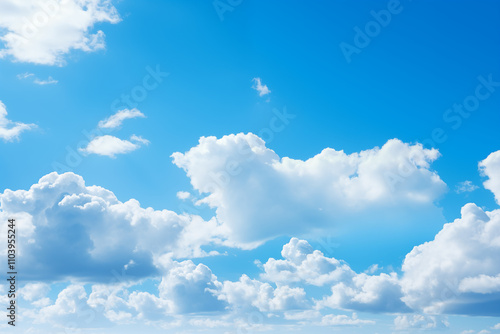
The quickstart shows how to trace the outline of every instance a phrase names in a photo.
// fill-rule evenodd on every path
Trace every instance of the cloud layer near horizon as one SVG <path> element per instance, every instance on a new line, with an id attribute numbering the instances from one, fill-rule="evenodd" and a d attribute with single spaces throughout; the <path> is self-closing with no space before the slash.
<path id="1" fill-rule="evenodd" d="M 23 275 L 28 283 L 21 289 L 21 297 L 32 305 L 27 316 L 48 324 L 58 324 L 78 321 L 82 314 L 94 314 L 93 326 L 105 326 L 111 323 L 162 322 L 183 315 L 204 313 L 215 328 L 223 327 L 243 314 L 255 312 L 287 322 L 305 322 L 315 326 L 370 326 L 374 321 L 331 312 L 399 313 L 394 322 L 396 329 L 446 327 L 446 321 L 436 315 L 457 314 L 500 316 L 500 286 L 500 210 L 486 211 L 471 203 L 463 206 L 460 218 L 444 226 L 434 239 L 417 246 L 405 256 L 400 272 L 357 272 L 346 262 L 316 250 L 303 238 L 292 237 L 282 248 L 281 259 L 269 258 L 261 265 L 262 273 L 255 278 L 243 273 L 236 279 L 219 279 L 210 267 L 192 258 L 219 254 L 214 249 L 220 247 L 243 247 L 232 225 L 220 212 L 220 208 L 237 210 L 236 202 L 226 200 L 230 194 L 245 199 L 264 194 L 264 189 L 289 198 L 274 205 L 300 204 L 296 188 L 324 205 L 334 205 L 335 210 L 356 197 L 352 208 L 344 208 L 343 216 L 352 215 L 352 210 L 372 211 L 375 204 L 390 207 L 420 205 L 429 207 L 445 188 L 444 182 L 430 168 L 430 162 L 439 155 L 436 151 L 392 140 L 381 147 L 350 155 L 330 149 L 306 161 L 278 158 L 256 135 L 231 135 L 222 139 L 202 138 L 200 144 L 185 154 L 174 154 L 174 162 L 185 169 L 195 189 L 209 193 L 202 201 L 217 208 L 216 217 L 206 221 L 199 216 L 141 207 L 137 200 L 119 201 L 112 192 L 98 186 L 86 186 L 82 177 L 72 173 L 46 175 L 27 190 L 5 190 L 0 196 L 0 218 L 17 217 Z M 497 195 L 495 185 L 495 152 L 479 165 L 490 179 L 484 183 Z M 49 283 L 56 281 L 70 282 L 54 300 L 48 297 Z M 142 291 L 136 284 L 146 278 L 160 280 L 156 290 Z M 205 182 L 216 182 L 210 174 L 220 176 L 220 166 L 230 177 L 228 183 L 211 186 Z M 400 176 L 397 183 L 387 183 L 386 175 Z M 310 203 L 290 210 L 311 210 L 314 206 Z M 254 204 L 243 201 L 243 210 L 255 209 Z M 309 294 L 312 288 L 321 290 L 320 297 Z M 321 195 L 306 187 L 311 181 Z M 207 156 L 205 150 L 220 158 L 219 162 Z M 409 167 L 404 175 L 400 170 L 405 162 Z M 262 233 L 268 238 L 275 237 L 264 228 Z M 378 186 L 378 190 L 366 194 L 366 189 Z M 237 164 L 227 164 L 238 157 Z M 274 182 L 269 189 L 265 182 Z M 120 274 L 121 280 L 111 278 Z M 237 185 L 248 187 L 237 190 Z M 269 210 L 264 204 L 260 209 Z"/>

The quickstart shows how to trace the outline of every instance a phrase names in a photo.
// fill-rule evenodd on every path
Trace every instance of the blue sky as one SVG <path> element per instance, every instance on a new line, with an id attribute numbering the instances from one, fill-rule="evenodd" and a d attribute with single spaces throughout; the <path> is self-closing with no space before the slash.
<path id="1" fill-rule="evenodd" d="M 72 322 L 85 333 L 123 333 L 145 325 L 148 331 L 220 333 L 237 331 L 374 333 L 444 331 L 485 334 L 499 331 L 500 271 L 499 264 L 500 141 L 497 133 L 500 122 L 500 5 L 495 1 L 334 1 L 329 3 L 288 1 L 259 2 L 219 0 L 214 2 L 69 0 L 24 3 L 0 0 L 0 216 L 17 218 L 22 256 L 19 327 L 6 330 L 30 333 L 67 328 Z M 114 273 L 124 270 L 127 275 L 117 283 Z M 100 314 L 87 322 L 81 314 Z M 67 303 L 81 305 L 68 312 Z"/>

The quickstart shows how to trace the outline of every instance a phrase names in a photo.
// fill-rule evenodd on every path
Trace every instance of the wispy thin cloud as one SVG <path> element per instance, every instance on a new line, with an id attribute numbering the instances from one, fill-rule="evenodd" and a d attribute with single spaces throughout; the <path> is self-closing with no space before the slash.
<path id="1" fill-rule="evenodd" d="M 24 72 L 26 73 L 18 74 L 17 77 L 20 80 L 24 80 L 30 78 L 32 78 L 32 82 L 35 84 L 40 85 L 44 85 L 57 84 L 58 82 L 58 80 L 56 80 L 50 76 L 46 79 L 45 80 L 43 79 L 38 78 L 34 73 Z"/>
<path id="2" fill-rule="evenodd" d="M 122 124 L 124 120 L 128 119 L 139 118 L 137 117 L 145 118 L 146 116 L 136 108 L 132 108 L 134 109 L 124 109 L 117 112 L 111 116 L 99 122 L 98 126 L 101 128 L 108 128 L 110 129 L 118 127 Z"/>
<path id="3" fill-rule="evenodd" d="M 59 81 L 54 79 L 50 76 L 49 75 L 48 79 L 44 80 L 40 80 L 42 79 L 35 78 L 33 82 L 36 84 L 41 85 L 57 84 L 58 82 Z"/>
<path id="4" fill-rule="evenodd" d="M 150 141 L 141 137 L 142 136 L 137 136 L 134 134 L 133 134 L 130 139 L 132 141 L 137 142 L 142 144 L 147 145 L 151 142 Z"/>
<path id="5" fill-rule="evenodd" d="M 271 91 L 266 84 L 262 84 L 261 78 L 257 77 L 252 79 L 253 84 L 252 87 L 255 90 L 259 93 L 259 96 L 264 96 L 270 93 L 271 93 Z"/>
<path id="6" fill-rule="evenodd" d="M 21 80 L 21 79 L 25 79 L 33 76 L 35 75 L 33 73 L 25 72 L 26 73 L 19 74 L 18 73 L 17 78 Z"/>
<path id="7" fill-rule="evenodd" d="M 7 111 L 5 106 L 0 100 L 0 138 L 6 141 L 12 141 L 18 139 L 21 133 L 32 129 L 37 126 L 34 124 L 27 124 L 19 122 L 14 122 L 8 119 L 7 118 Z"/>
<path id="8" fill-rule="evenodd" d="M 458 194 L 467 192 L 471 192 L 479 188 L 470 181 L 468 180 L 465 181 L 461 182 L 456 186 L 455 192 Z"/>

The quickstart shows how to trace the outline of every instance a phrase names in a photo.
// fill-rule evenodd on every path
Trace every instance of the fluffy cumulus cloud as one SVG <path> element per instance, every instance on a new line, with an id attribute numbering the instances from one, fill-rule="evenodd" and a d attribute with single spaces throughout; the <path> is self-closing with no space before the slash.
<path id="1" fill-rule="evenodd" d="M 486 315 L 496 316 L 500 315 L 500 253 L 500 210 L 487 212 L 473 204 L 467 204 L 462 209 L 462 217 L 451 223 L 446 224 L 433 240 L 415 247 L 406 257 L 403 263 L 401 277 L 394 273 L 383 273 L 376 275 L 365 273 L 356 273 L 341 261 L 325 257 L 321 252 L 314 250 L 306 241 L 293 238 L 282 249 L 283 260 L 270 259 L 263 265 L 264 271 L 261 278 L 282 284 L 306 283 L 305 284 L 331 287 L 331 294 L 316 302 L 317 309 L 328 308 L 360 311 L 397 313 L 408 312 L 421 312 L 425 315 L 448 314 Z M 440 318 L 416 315 L 403 315 L 397 318 L 397 327 L 424 328 L 445 326 L 445 321 Z"/>
<path id="2" fill-rule="evenodd" d="M 492 153 L 484 160 L 479 163 L 479 166 L 482 173 L 490 179 L 484 182 L 484 187 L 492 191 L 498 204 L 500 204 L 500 150 Z"/>
<path id="3" fill-rule="evenodd" d="M 331 290 L 332 292 L 330 296 L 323 298 L 318 305 L 329 307 L 335 309 L 343 309 L 363 311 L 378 313 L 381 312 L 408 312 L 412 311 L 402 302 L 403 293 L 396 273 L 387 274 L 383 273 L 376 275 L 369 275 L 361 273 L 354 276 L 350 281 L 340 282 L 332 286 Z"/>
<path id="4" fill-rule="evenodd" d="M 263 266 L 265 272 L 261 275 L 264 280 L 269 280 L 279 284 L 290 284 L 303 283 L 316 286 L 331 286 L 331 295 L 325 297 L 317 303 L 318 307 L 323 308 L 341 309 L 380 312 L 409 312 L 408 308 L 402 301 L 402 293 L 398 278 L 396 273 L 373 275 L 354 272 L 344 261 L 326 257 L 319 250 L 313 250 L 308 241 L 292 238 L 289 243 L 284 245 L 282 252 L 283 260 L 269 259 Z"/>
<path id="5" fill-rule="evenodd" d="M 99 122 L 98 126 L 101 128 L 107 128 L 112 129 L 121 126 L 124 120 L 129 119 L 137 118 L 139 117 L 144 119 L 145 115 L 137 109 L 133 108 L 134 109 L 126 109 L 120 110 L 111 116 Z"/>
<path id="6" fill-rule="evenodd" d="M 96 51 L 105 47 L 103 30 L 95 30 L 94 25 L 102 22 L 117 23 L 120 19 L 116 9 L 109 0 L 53 0 L 45 1 L 29 0 L 25 1 L 5 0 L 0 2 L 0 39 L 4 45 L 0 52 L 0 57 L 9 57 L 16 61 L 50 65 L 60 65 L 64 63 L 64 56 L 72 50 L 81 50 L 87 52 Z"/>
<path id="7" fill-rule="evenodd" d="M 185 170 L 194 188 L 208 195 L 198 202 L 207 204 L 217 209 L 217 218 L 229 227 L 234 240 L 243 244 L 258 243 L 282 234 L 298 235 L 319 229 L 336 227 L 347 220 L 353 224 L 376 219 L 396 223 L 417 215 L 421 219 L 423 214 L 433 215 L 434 219 L 442 219 L 442 214 L 432 203 L 446 190 L 446 185 L 430 167 L 431 162 L 438 158 L 439 154 L 437 150 L 424 149 L 420 144 L 410 145 L 395 139 L 388 141 L 385 145 L 357 153 L 348 154 L 328 148 L 317 155 L 305 161 L 285 157 L 281 158 L 273 151 L 265 146 L 264 141 L 252 133 L 225 136 L 219 139 L 212 137 L 202 137 L 197 146 L 184 153 L 177 152 L 172 155 L 175 164 Z"/>
<path id="8" fill-rule="evenodd" d="M 202 264 L 196 265 L 190 260 L 180 262 L 172 260 L 170 256 L 163 256 L 157 261 L 162 277 L 156 294 L 148 292 L 135 290 L 125 285 L 94 285 L 87 303 L 95 310 L 100 310 L 111 321 L 121 323 L 135 320 L 152 321 L 165 320 L 167 316 L 171 316 L 179 314 L 202 313 L 221 311 L 228 305 L 216 296 L 222 285 L 208 267 Z"/>
<path id="9" fill-rule="evenodd" d="M 180 215 L 168 210 L 158 211 L 151 208 L 142 208 L 137 200 L 132 199 L 121 203 L 112 192 L 97 186 L 86 186 L 81 176 L 70 173 L 60 175 L 54 172 L 43 177 L 28 190 L 5 190 L 0 196 L 0 218 L 5 220 L 9 217 L 16 217 L 19 228 L 19 237 L 23 259 L 20 264 L 24 279 L 31 280 L 60 279 L 71 277 L 84 280 L 109 280 L 115 273 L 131 278 L 146 277 L 158 271 L 153 259 L 165 254 L 170 254 L 175 257 L 207 256 L 202 249 L 203 245 L 220 243 L 223 233 L 221 226 L 213 219 L 207 222 L 198 216 L 184 214 Z M 6 233 L 4 224 L 1 233 Z"/>
<path id="10" fill-rule="evenodd" d="M 102 327 L 109 323 L 105 317 L 89 306 L 87 301 L 88 297 L 87 293 L 82 285 L 75 284 L 69 286 L 60 292 L 54 304 L 43 307 L 39 310 L 28 315 L 34 317 L 34 323 L 50 323 L 56 326 L 70 328 L 76 325 L 79 328 L 87 328 Z"/>
<path id="11" fill-rule="evenodd" d="M 203 264 L 196 265 L 189 260 L 181 262 L 173 261 L 168 260 L 161 261 L 163 268 L 167 270 L 159 286 L 159 297 L 170 302 L 172 312 L 179 313 L 185 313 L 215 311 L 223 310 L 225 306 L 224 302 L 218 299 L 215 295 L 216 291 L 221 288 L 221 283 L 217 281 L 217 278 L 208 267 Z"/>
<path id="12" fill-rule="evenodd" d="M 262 282 L 254 279 L 250 279 L 247 275 L 243 275 L 237 282 L 225 281 L 219 293 L 219 298 L 227 302 L 235 308 L 242 309 L 255 308 L 262 312 L 287 311 L 285 310 L 303 309 L 307 307 L 306 294 L 302 288 L 294 288 L 284 285 L 274 288 L 268 283 Z"/>
<path id="13" fill-rule="evenodd" d="M 81 148 L 80 151 L 85 154 L 95 154 L 115 158 L 117 154 L 126 154 L 136 150 L 142 146 L 140 145 L 145 145 L 149 144 L 149 141 L 139 136 L 134 135 L 130 137 L 130 141 L 121 139 L 114 136 L 108 135 L 102 135 L 104 136 L 99 136 L 92 139 L 85 148 Z"/>
<path id="14" fill-rule="evenodd" d="M 405 313 L 418 312 L 430 315 L 443 314 L 500 315 L 500 262 L 500 210 L 485 212 L 473 204 L 468 204 L 462 208 L 462 217 L 444 226 L 434 240 L 415 247 L 406 257 L 402 267 L 402 276 L 392 273 L 371 274 L 354 272 L 344 261 L 326 257 L 317 250 L 313 250 L 308 241 L 292 238 L 289 243 L 284 245 L 282 252 L 283 259 L 269 259 L 263 266 L 264 272 L 260 278 L 280 285 L 297 286 L 311 285 L 331 287 L 331 294 L 316 301 L 316 309 L 327 308 L 371 312 Z M 446 323 L 441 318 L 413 315 L 402 315 L 396 319 L 397 327 L 422 328 L 439 327 Z"/>
<path id="15" fill-rule="evenodd" d="M 308 241 L 292 238 L 289 243 L 283 246 L 282 255 L 284 259 L 278 259 L 270 258 L 263 266 L 265 272 L 261 275 L 263 279 L 280 284 L 290 284 L 300 282 L 316 286 L 323 286 L 328 283 L 339 282 L 350 280 L 356 275 L 347 264 L 334 258 L 325 257 L 319 250 L 313 250 Z"/>
<path id="16" fill-rule="evenodd" d="M 5 141 L 12 141 L 18 139 L 22 132 L 27 131 L 36 127 L 34 124 L 27 124 L 19 122 L 13 122 L 7 118 L 7 111 L 5 106 L 0 100 L 0 138 Z"/>
<path id="17" fill-rule="evenodd" d="M 369 275 L 365 273 L 356 273 L 344 261 L 327 257 L 318 250 L 313 250 L 308 241 L 292 238 L 288 244 L 284 244 L 282 252 L 283 259 L 270 258 L 263 266 L 264 272 L 261 276 L 261 280 L 274 282 L 279 286 L 309 285 L 321 287 L 327 287 L 331 288 L 331 294 L 316 302 L 317 308 L 322 309 L 326 308 L 378 312 L 407 312 L 411 310 L 400 300 L 403 296 L 399 280 L 396 273 L 373 275 Z"/>
<path id="18" fill-rule="evenodd" d="M 474 204 L 466 204 L 461 211 L 461 217 L 453 222 L 445 225 L 432 241 L 423 244 L 416 247 L 406 256 L 402 268 L 404 273 L 401 282 L 405 296 L 402 298 L 411 308 L 432 314 L 441 313 L 494 315 L 500 316 L 500 261 L 500 210 L 495 210 L 490 212 L 484 211 Z"/>

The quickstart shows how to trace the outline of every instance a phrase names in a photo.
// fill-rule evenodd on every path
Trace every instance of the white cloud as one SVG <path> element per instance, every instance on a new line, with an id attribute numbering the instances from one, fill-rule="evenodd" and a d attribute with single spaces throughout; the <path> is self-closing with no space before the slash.
<path id="1" fill-rule="evenodd" d="M 403 277 L 401 278 L 395 273 L 374 275 L 365 273 L 355 273 L 345 262 L 323 256 L 321 252 L 312 249 L 307 241 L 293 238 L 283 246 L 282 260 L 269 259 L 263 266 L 265 272 L 261 275 L 262 279 L 274 282 L 278 285 L 302 285 L 331 286 L 331 295 L 324 297 L 316 302 L 316 309 L 328 308 L 380 313 L 379 312 L 399 313 L 417 311 L 433 314 L 445 313 L 460 314 L 498 315 L 497 310 L 493 305 L 500 300 L 500 264 L 497 260 L 500 256 L 500 210 L 485 213 L 471 203 L 462 209 L 463 217 L 446 226 L 437 235 L 435 240 L 416 247 L 407 256 L 403 265 Z M 444 323 L 440 319 L 415 316 L 401 316 L 397 320 L 401 326 L 404 322 L 415 328 L 429 322 L 436 324 Z M 245 292 L 250 291 L 248 287 L 241 290 Z"/>
<path id="2" fill-rule="evenodd" d="M 375 321 L 367 320 L 363 320 L 358 318 L 356 313 L 353 313 L 351 317 L 344 315 L 336 315 L 330 314 L 323 317 L 320 324 L 324 326 L 353 326 L 368 325 L 375 324 Z"/>
<path id="3" fill-rule="evenodd" d="M 98 126 L 101 128 L 110 128 L 110 129 L 118 127 L 122 124 L 124 120 L 128 119 L 139 118 L 137 117 L 145 118 L 146 116 L 136 108 L 132 108 L 134 109 L 126 109 L 120 110 L 111 116 L 99 122 Z"/>
<path id="4" fill-rule="evenodd" d="M 125 312 L 129 306 L 126 299 L 130 295 L 126 288 L 130 285 L 126 282 L 120 282 L 112 284 L 94 284 L 92 287 L 91 292 L 86 303 L 91 307 L 97 309 L 103 309 L 105 312 L 114 311 L 111 315 L 113 317 L 123 318 L 124 314 L 120 315 L 121 312 Z"/>
<path id="5" fill-rule="evenodd" d="M 479 163 L 479 167 L 482 173 L 489 178 L 483 183 L 485 188 L 493 192 L 497 203 L 500 204 L 500 150 L 492 153 L 484 160 Z"/>
<path id="6" fill-rule="evenodd" d="M 34 301 L 39 300 L 45 297 L 49 291 L 50 290 L 50 286 L 48 284 L 44 283 L 29 283 L 22 287 L 19 291 L 19 295 L 24 299 L 28 301 Z"/>
<path id="7" fill-rule="evenodd" d="M 313 250 L 307 241 L 292 238 L 289 243 L 283 246 L 282 255 L 285 260 L 277 260 L 270 258 L 263 266 L 265 272 L 262 276 L 263 279 L 282 284 L 289 284 L 299 282 L 304 282 L 311 285 L 320 286 L 330 283 L 350 280 L 356 275 L 347 264 L 334 258 L 325 257 L 319 250 Z"/>
<path id="8" fill-rule="evenodd" d="M 259 96 L 264 96 L 270 93 L 272 93 L 271 92 L 267 86 L 268 85 L 263 85 L 260 78 L 257 77 L 252 79 L 253 84 L 252 87 L 255 90 L 259 93 Z"/>
<path id="9" fill-rule="evenodd" d="M 123 286 L 96 284 L 92 286 L 91 292 L 88 296 L 83 285 L 77 284 L 71 284 L 60 292 L 55 302 L 46 305 L 37 310 L 31 310 L 27 315 L 34 319 L 34 323 L 52 323 L 54 327 L 71 329 L 80 328 L 98 328 L 109 327 L 112 323 L 119 324 L 128 324 L 135 323 L 148 324 L 159 321 L 169 321 L 168 312 L 170 306 L 168 302 L 150 293 L 134 291 L 130 292 Z"/>
<path id="10" fill-rule="evenodd" d="M 21 133 L 32 129 L 37 126 L 34 124 L 28 124 L 17 122 L 10 121 L 7 117 L 7 111 L 5 106 L 0 100 L 0 138 L 6 141 L 12 141 L 18 139 Z"/>
<path id="11" fill-rule="evenodd" d="M 87 304 L 87 294 L 83 286 L 78 284 L 74 284 L 69 286 L 60 292 L 54 304 L 41 308 L 37 314 L 33 315 L 35 318 L 35 323 L 51 323 L 59 327 L 67 327 L 77 326 L 77 328 L 91 328 L 100 327 L 107 323 L 105 317 Z"/>
<path id="12" fill-rule="evenodd" d="M 470 292 L 483 294 L 487 294 L 500 291 L 500 274 L 495 276 L 481 275 L 473 277 L 467 277 L 462 280 L 459 285 L 459 291 L 464 292 Z"/>
<path id="13" fill-rule="evenodd" d="M 442 313 L 463 314 L 499 315 L 498 307 L 491 307 L 500 303 L 500 283 L 498 279 L 500 272 L 500 210 L 486 212 L 470 202 L 461 209 L 462 217 L 451 223 L 446 224 L 436 236 L 434 240 L 415 247 L 405 258 L 402 268 L 404 273 L 401 282 L 405 295 L 403 299 L 411 308 L 432 314 Z"/>
<path id="14" fill-rule="evenodd" d="M 114 6 L 107 0 L 53 0 L 45 1 L 29 0 L 25 1 L 5 0 L 0 3 L 0 40 L 4 43 L 4 48 L 0 50 L 0 57 L 10 57 L 15 61 L 49 65 L 64 65 L 64 57 L 72 50 L 80 50 L 90 52 L 105 48 L 104 35 L 102 30 L 93 31 L 94 25 L 102 22 L 117 23 L 120 19 Z"/>
<path id="15" fill-rule="evenodd" d="M 216 291 L 220 289 L 222 285 L 217 278 L 208 267 L 202 264 L 195 265 L 192 261 L 188 260 L 182 262 L 172 261 L 168 260 L 162 262 L 162 268 L 166 271 L 159 286 L 159 295 L 163 300 L 167 300 L 171 305 L 172 312 L 177 313 L 186 313 L 216 311 L 222 311 L 226 304 L 215 296 Z"/>
<path id="16" fill-rule="evenodd" d="M 44 85 L 57 84 L 58 82 L 59 81 L 54 79 L 50 76 L 49 75 L 48 79 L 44 80 L 40 79 L 33 74 L 34 73 L 24 72 L 26 73 L 16 75 L 18 76 L 16 77 L 21 80 L 29 78 L 32 78 L 34 83 L 38 85 Z"/>
<path id="17" fill-rule="evenodd" d="M 500 256 L 500 210 L 484 212 L 473 204 L 468 204 L 462 210 L 462 218 L 445 226 L 436 236 L 435 240 L 416 247 L 407 256 L 403 265 L 403 277 L 399 278 L 396 273 L 374 275 L 363 273 L 355 273 L 347 264 L 333 258 L 327 258 L 321 252 L 314 250 L 306 241 L 293 238 L 282 249 L 283 260 L 270 259 L 263 265 L 264 271 L 261 278 L 275 282 L 279 285 L 288 284 L 330 285 L 332 293 L 315 303 L 318 309 L 326 308 L 373 312 L 391 312 L 396 313 L 416 311 L 433 314 L 445 313 L 458 314 L 498 315 L 497 310 L 493 305 L 500 301 L 500 264 L 497 260 Z M 405 323 L 412 328 L 423 327 L 428 323 L 441 326 L 444 322 L 439 319 L 413 315 L 396 318 L 400 328 Z"/>
<path id="18" fill-rule="evenodd" d="M 71 277 L 96 281 L 113 278 L 116 272 L 126 281 L 153 275 L 159 272 L 153 260 L 159 256 L 170 253 L 175 257 L 200 257 L 209 255 L 200 248 L 204 245 L 223 243 L 224 231 L 215 219 L 206 222 L 199 216 L 185 214 L 179 215 L 171 211 L 142 208 L 139 202 L 133 199 L 121 203 L 112 192 L 97 186 L 85 186 L 84 180 L 79 176 L 72 173 L 59 174 L 52 173 L 43 177 L 28 190 L 6 190 L 0 196 L 1 209 L 0 219 L 5 220 L 9 217 L 16 217 L 19 229 L 18 240 L 23 246 L 23 261 L 19 263 L 24 279 L 40 281 L 61 279 Z M 1 225 L 0 232 L 5 233 L 6 225 Z M 134 264 L 124 268 L 132 260 Z M 6 250 L 0 250 L 0 254 L 5 254 Z"/>
<path id="19" fill-rule="evenodd" d="M 26 73 L 19 74 L 18 73 L 17 78 L 21 80 L 24 79 L 32 77 L 34 77 L 34 74 L 33 73 L 25 72 Z"/>
<path id="20" fill-rule="evenodd" d="M 44 307 L 33 317 L 42 316 L 50 321 L 57 315 L 70 313 L 71 317 L 75 317 L 79 311 L 84 311 L 88 314 L 103 314 L 107 320 L 115 323 L 154 322 L 163 322 L 171 320 L 172 316 L 185 314 L 223 311 L 228 304 L 218 298 L 216 292 L 222 285 L 208 267 L 202 264 L 195 265 L 191 260 L 179 262 L 171 260 L 169 256 L 161 256 L 158 261 L 162 276 L 162 280 L 158 287 L 158 295 L 143 291 L 131 291 L 131 284 L 122 283 L 116 284 L 96 284 L 92 285 L 92 291 L 88 297 L 81 285 L 72 285 L 62 291 L 54 304 Z M 74 310 L 66 313 L 64 307 Z"/>
<path id="21" fill-rule="evenodd" d="M 312 158 L 305 161 L 278 156 L 275 152 L 267 148 L 263 140 L 253 134 L 241 134 L 225 136 L 220 139 L 213 137 L 201 137 L 198 145 L 184 154 L 177 152 L 172 155 L 175 164 L 185 170 L 195 190 L 208 195 L 199 201 L 217 209 L 217 218 L 230 228 L 232 239 L 242 247 L 251 247 L 261 242 L 286 233 L 291 236 L 313 231 L 338 228 L 345 221 L 350 221 L 349 226 L 358 227 L 372 221 L 384 221 L 387 225 L 413 222 L 420 225 L 423 218 L 439 221 L 443 219 L 441 211 L 432 204 L 446 189 L 446 185 L 429 166 L 439 155 L 438 151 L 425 149 L 420 145 L 410 145 L 395 139 L 389 141 L 381 148 L 376 148 L 348 155 L 343 152 L 328 148 Z"/>
<path id="22" fill-rule="evenodd" d="M 168 302 L 156 296 L 146 292 L 135 292 L 131 293 L 128 299 L 128 305 L 137 311 L 137 318 L 141 320 L 154 321 L 164 319 L 171 306 Z M 120 320 L 128 320 L 130 312 L 119 311 L 118 314 L 119 316 L 121 312 Z M 112 313 L 112 311 L 108 311 L 108 317 L 111 316 L 112 318 L 116 317 L 117 313 Z"/>
<path id="23" fill-rule="evenodd" d="M 499 329 L 500 329 L 500 323 L 497 324 L 492 327 L 492 329 L 496 329 L 494 330 Z"/>
<path id="24" fill-rule="evenodd" d="M 237 282 L 225 281 L 222 288 L 219 293 L 219 299 L 226 301 L 236 309 L 241 309 L 256 308 L 262 312 L 284 311 L 298 309 L 305 309 L 308 305 L 305 292 L 302 288 L 292 288 L 286 285 L 279 286 L 274 289 L 270 284 L 251 279 L 246 275 L 242 275 Z"/>
<path id="25" fill-rule="evenodd" d="M 411 315 L 401 315 L 397 316 L 394 320 L 395 329 L 398 330 L 405 331 L 411 329 L 416 329 L 427 330 L 439 328 L 448 328 L 449 324 L 446 319 L 437 316 L 433 316 L 417 314 Z"/>
<path id="26" fill-rule="evenodd" d="M 104 135 L 102 136 L 98 136 L 91 140 L 85 148 L 81 148 L 80 151 L 86 154 L 96 154 L 110 157 L 115 158 L 117 154 L 124 154 L 129 153 L 136 150 L 142 146 L 139 144 L 146 144 L 150 142 L 134 135 L 130 139 L 136 143 L 127 140 L 123 140 L 113 136 L 109 135 Z"/>
<path id="27" fill-rule="evenodd" d="M 184 191 L 180 191 L 176 193 L 177 198 L 178 198 L 182 200 L 188 199 L 191 195 L 189 192 Z"/>
<path id="28" fill-rule="evenodd" d="M 467 181 L 460 182 L 456 187 L 455 192 L 459 194 L 461 193 L 470 192 L 474 191 L 474 190 L 478 189 L 478 186 L 474 185 L 471 181 L 465 180 Z"/>
<path id="29" fill-rule="evenodd" d="M 54 79 L 50 76 L 49 75 L 48 79 L 44 80 L 36 78 L 35 78 L 33 82 L 36 84 L 40 85 L 44 85 L 57 84 L 58 82 L 59 81 Z"/>
<path id="30" fill-rule="evenodd" d="M 133 134 L 130 139 L 132 141 L 137 142 L 142 144 L 147 145 L 151 142 L 150 141 L 134 134 Z"/>
<path id="31" fill-rule="evenodd" d="M 300 285 L 304 283 L 309 285 L 320 286 L 330 285 L 332 293 L 317 302 L 317 308 L 327 307 L 335 309 L 342 309 L 377 312 L 405 312 L 410 311 L 401 300 L 402 293 L 398 278 L 396 273 L 375 275 L 370 275 L 363 273 L 357 274 L 343 261 L 326 257 L 319 251 L 313 249 L 307 241 L 292 238 L 289 243 L 285 244 L 282 251 L 283 260 L 277 260 L 270 258 L 263 266 L 265 273 L 261 274 L 262 279 L 274 282 L 279 286 L 286 284 L 295 284 Z"/>
<path id="32" fill-rule="evenodd" d="M 327 307 L 335 309 L 342 309 L 373 312 L 409 312 L 410 310 L 402 301 L 403 293 L 396 273 L 387 274 L 383 273 L 376 275 L 368 275 L 364 273 L 360 273 L 355 275 L 351 280 L 340 282 L 332 286 L 331 291 L 331 295 L 318 302 L 319 307 Z"/>

